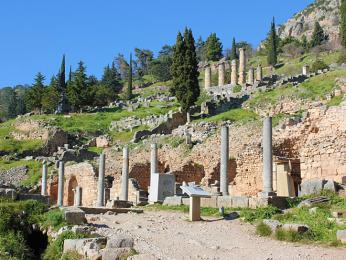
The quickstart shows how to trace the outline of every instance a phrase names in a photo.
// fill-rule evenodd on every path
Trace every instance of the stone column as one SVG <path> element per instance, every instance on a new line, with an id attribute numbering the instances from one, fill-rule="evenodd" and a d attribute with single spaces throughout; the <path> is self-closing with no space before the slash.
<path id="1" fill-rule="evenodd" d="M 307 75 L 309 74 L 309 66 L 308 65 L 304 65 L 302 69 L 302 74 L 306 76 Z"/>
<path id="2" fill-rule="evenodd" d="M 158 167 L 157 150 L 157 145 L 158 144 L 154 143 L 152 144 L 151 145 L 151 169 L 150 167 L 151 171 L 151 175 L 158 173 Z"/>
<path id="3" fill-rule="evenodd" d="M 64 163 L 63 161 L 59 161 L 59 167 L 58 172 L 59 170 L 58 177 L 58 194 L 57 205 L 58 207 L 62 207 L 63 205 L 64 186 Z"/>
<path id="4" fill-rule="evenodd" d="M 205 89 L 207 89 L 211 87 L 211 68 L 209 65 L 205 67 Z"/>
<path id="5" fill-rule="evenodd" d="M 41 189 L 41 195 L 46 196 L 47 196 L 48 192 L 47 194 L 47 180 L 48 170 L 46 161 L 43 162 L 42 172 Z"/>
<path id="6" fill-rule="evenodd" d="M 78 186 L 75 189 L 75 201 L 74 199 L 75 205 L 73 206 L 80 207 L 82 206 L 82 187 Z"/>
<path id="7" fill-rule="evenodd" d="M 225 66 L 224 62 L 220 63 L 218 65 L 218 85 L 220 86 L 224 86 L 225 84 Z"/>
<path id="8" fill-rule="evenodd" d="M 237 85 L 238 78 L 237 67 L 237 62 L 236 60 L 232 60 L 231 65 L 231 85 Z"/>
<path id="9" fill-rule="evenodd" d="M 273 192 L 273 168 L 272 147 L 272 118 L 267 116 L 264 120 L 263 125 L 263 192 L 264 194 L 268 194 Z"/>
<path id="10" fill-rule="evenodd" d="M 261 65 L 258 65 L 256 72 L 256 81 L 262 82 L 261 81 L 263 80 L 263 76 L 262 67 Z"/>
<path id="11" fill-rule="evenodd" d="M 123 149 L 123 163 L 122 174 L 121 189 L 121 193 L 120 200 L 128 201 L 128 188 L 129 170 L 129 149 L 126 145 Z"/>
<path id="12" fill-rule="evenodd" d="M 245 71 L 246 65 L 245 48 L 240 48 L 239 51 L 239 79 L 238 81 L 239 85 L 244 85 L 246 82 L 246 73 Z"/>
<path id="13" fill-rule="evenodd" d="M 226 126 L 222 126 L 221 131 L 221 147 L 220 174 L 220 192 L 221 192 L 223 196 L 228 195 L 228 171 L 229 151 L 229 128 Z"/>
<path id="14" fill-rule="evenodd" d="M 100 156 L 99 161 L 99 167 L 98 186 L 98 190 L 97 203 L 97 207 L 104 207 L 105 205 L 105 183 L 105 155 L 103 152 Z"/>
<path id="15" fill-rule="evenodd" d="M 249 70 L 248 79 L 248 84 L 253 85 L 254 85 L 255 79 L 255 72 L 253 67 L 252 66 Z"/>

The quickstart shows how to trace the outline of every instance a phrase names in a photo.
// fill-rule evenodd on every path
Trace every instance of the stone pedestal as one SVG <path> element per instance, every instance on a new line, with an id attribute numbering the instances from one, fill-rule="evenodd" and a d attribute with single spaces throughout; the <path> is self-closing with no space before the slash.
<path id="1" fill-rule="evenodd" d="M 74 206 L 79 207 L 83 206 L 82 205 L 82 187 L 78 186 L 75 189 L 75 195 L 74 202 Z"/>
<path id="2" fill-rule="evenodd" d="M 225 65 L 224 63 L 220 63 L 218 66 L 218 86 L 224 86 L 225 84 Z"/>
<path id="3" fill-rule="evenodd" d="M 245 73 L 246 65 L 245 48 L 240 48 L 239 51 L 239 77 L 238 84 L 240 85 L 244 85 L 246 82 L 246 71 Z"/>
<path id="4" fill-rule="evenodd" d="M 58 177 L 58 192 L 57 205 L 58 207 L 62 207 L 63 205 L 64 186 L 64 162 L 60 160 L 58 164 L 59 166 L 58 172 L 59 170 Z"/>
<path id="5" fill-rule="evenodd" d="M 123 148 L 123 165 L 122 174 L 121 189 L 121 193 L 120 200 L 127 201 L 128 199 L 128 188 L 129 170 L 129 150 L 127 146 Z"/>
<path id="6" fill-rule="evenodd" d="M 308 65 L 304 65 L 302 69 L 302 74 L 306 76 L 307 75 L 309 74 L 309 66 Z"/>
<path id="7" fill-rule="evenodd" d="M 263 66 L 259 65 L 256 70 L 256 81 L 261 82 L 262 82 L 263 78 L 263 74 L 262 67 Z"/>
<path id="8" fill-rule="evenodd" d="M 224 196 L 229 194 L 228 193 L 228 171 L 229 151 L 229 130 L 227 126 L 222 126 L 221 131 L 221 154 L 220 152 L 221 157 L 220 164 L 220 191 Z"/>
<path id="9" fill-rule="evenodd" d="M 47 190 L 47 181 L 48 169 L 46 161 L 44 161 L 42 167 L 43 165 L 42 169 L 42 173 L 41 188 L 41 195 L 46 196 L 48 195 Z"/>
<path id="10" fill-rule="evenodd" d="M 253 85 L 254 85 L 255 79 L 255 72 L 253 67 L 252 66 L 249 70 L 248 79 L 248 84 Z"/>
<path id="11" fill-rule="evenodd" d="M 237 61 L 236 60 L 232 60 L 231 65 L 231 85 L 237 85 L 238 79 L 237 65 Z"/>
<path id="12" fill-rule="evenodd" d="M 211 68 L 210 66 L 206 66 L 205 69 L 205 89 L 209 89 L 211 86 Z"/>
<path id="13" fill-rule="evenodd" d="M 98 184 L 98 188 L 97 205 L 95 206 L 100 207 L 104 207 L 105 205 L 105 155 L 103 152 L 100 156 L 99 161 L 99 171 Z"/>
<path id="14" fill-rule="evenodd" d="M 269 193 L 273 192 L 273 167 L 272 146 L 272 117 L 268 117 L 264 119 L 263 126 L 263 192 L 268 193 Z"/>
<path id="15" fill-rule="evenodd" d="M 189 220 L 192 221 L 199 221 L 201 220 L 200 213 L 200 204 L 201 198 L 199 197 L 190 197 L 189 215 Z"/>
<path id="16" fill-rule="evenodd" d="M 152 175 L 152 179 L 150 187 L 149 201 L 150 203 L 163 202 L 166 197 L 174 196 L 175 192 L 175 176 L 172 174 L 167 173 L 163 174 L 160 174 L 156 173 Z"/>

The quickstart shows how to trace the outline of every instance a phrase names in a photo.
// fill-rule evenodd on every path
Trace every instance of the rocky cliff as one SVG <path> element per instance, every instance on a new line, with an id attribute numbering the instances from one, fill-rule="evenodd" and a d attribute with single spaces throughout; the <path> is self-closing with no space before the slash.
<path id="1" fill-rule="evenodd" d="M 292 36 L 300 39 L 304 34 L 309 40 L 311 37 L 314 29 L 314 25 L 317 20 L 323 28 L 325 32 L 329 37 L 329 41 L 332 43 L 337 43 L 339 38 L 339 30 L 340 14 L 339 7 L 342 0 L 317 0 L 306 8 L 302 11 L 296 14 L 284 24 L 279 28 L 279 35 L 281 38 L 285 38 L 289 36 Z"/>

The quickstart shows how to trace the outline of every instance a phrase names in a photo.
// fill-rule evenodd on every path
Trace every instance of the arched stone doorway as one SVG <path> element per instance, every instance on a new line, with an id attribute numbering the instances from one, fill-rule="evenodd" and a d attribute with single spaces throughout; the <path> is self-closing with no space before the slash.
<path id="1" fill-rule="evenodd" d="M 75 189 L 78 185 L 78 184 L 77 180 L 75 176 L 72 176 L 68 181 L 67 198 L 67 204 L 68 206 L 72 206 L 74 205 L 75 193 Z"/>

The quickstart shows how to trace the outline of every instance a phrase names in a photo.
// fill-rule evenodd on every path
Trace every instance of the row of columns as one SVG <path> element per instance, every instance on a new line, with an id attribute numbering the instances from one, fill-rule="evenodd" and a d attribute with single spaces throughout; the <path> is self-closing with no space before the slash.
<path id="1" fill-rule="evenodd" d="M 263 192 L 259 195 L 266 196 L 264 197 L 273 195 L 273 174 L 272 176 L 273 168 L 272 140 L 272 117 L 266 117 L 263 122 L 263 174 L 262 178 L 263 186 Z M 229 194 L 228 186 L 229 180 L 228 181 L 229 159 L 229 128 L 226 126 L 222 126 L 221 131 L 221 142 L 220 165 L 220 193 L 224 196 Z"/>
<path id="2" fill-rule="evenodd" d="M 263 70 L 261 65 L 258 66 L 256 70 L 256 76 L 255 74 L 255 70 L 252 66 L 249 70 L 248 75 L 248 79 L 246 79 L 245 67 L 244 67 L 244 71 L 237 71 L 237 60 L 232 60 L 231 63 L 231 85 L 243 85 L 247 83 L 253 86 L 256 81 L 261 82 L 263 79 Z M 218 64 L 218 86 L 224 86 L 225 84 L 225 63 L 222 63 Z M 209 65 L 205 67 L 205 88 L 207 89 L 213 86 L 211 81 L 212 73 L 211 68 Z M 243 67 L 245 63 L 244 61 L 239 68 Z"/>
<path id="3" fill-rule="evenodd" d="M 269 196 L 273 191 L 273 178 L 272 174 L 273 168 L 272 141 L 272 117 L 266 117 L 263 122 L 263 190 L 262 194 Z M 221 131 L 221 142 L 220 165 L 220 191 L 224 196 L 229 194 L 228 187 L 229 179 L 228 181 L 229 161 L 229 128 L 226 126 L 222 126 Z M 121 188 L 121 194 L 120 199 L 127 201 L 128 199 L 129 162 L 129 149 L 127 146 L 123 148 L 123 162 Z M 105 155 L 103 152 L 100 156 L 99 165 L 98 194 L 96 206 L 101 207 L 105 206 Z M 59 207 L 63 206 L 64 184 L 64 162 L 59 160 L 58 179 L 58 197 L 57 204 Z M 153 181 L 153 175 L 158 173 L 158 161 L 157 144 L 155 143 L 151 145 L 150 181 Z M 41 194 L 45 196 L 47 195 L 47 163 L 43 161 L 42 176 L 42 187 Z M 82 206 L 82 188 L 78 185 L 75 189 L 75 206 Z M 149 184 L 152 188 L 152 183 Z"/>

